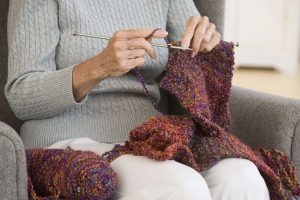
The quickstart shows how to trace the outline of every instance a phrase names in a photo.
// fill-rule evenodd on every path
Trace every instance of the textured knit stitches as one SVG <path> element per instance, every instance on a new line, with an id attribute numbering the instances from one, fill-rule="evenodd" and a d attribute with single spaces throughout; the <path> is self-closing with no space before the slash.
<path id="1" fill-rule="evenodd" d="M 221 42 L 210 53 L 198 54 L 193 60 L 189 53 L 181 50 L 171 50 L 166 74 L 161 81 L 161 86 L 177 98 L 182 107 L 188 111 L 189 116 L 166 116 L 152 117 L 149 121 L 142 124 L 134 129 L 130 132 L 130 141 L 127 141 L 125 146 L 116 146 L 114 150 L 105 154 L 110 161 L 123 154 L 128 153 L 145 156 L 158 160 L 174 159 L 192 167 L 200 172 L 207 169 L 222 159 L 227 158 L 243 158 L 252 161 L 259 169 L 266 181 L 270 192 L 270 196 L 272 200 L 292 200 L 293 196 L 300 196 L 300 187 L 296 175 L 296 171 L 289 158 L 282 152 L 274 150 L 257 149 L 253 150 L 248 146 L 244 144 L 236 137 L 226 131 L 230 121 L 228 109 L 228 104 L 234 60 L 232 43 Z"/>
<path id="2" fill-rule="evenodd" d="M 74 199 L 89 200 L 93 199 L 102 200 L 106 199 L 112 195 L 117 185 L 117 174 L 112 169 L 106 161 L 101 158 L 101 156 L 95 153 L 87 151 L 77 151 L 66 148 L 65 150 L 57 149 L 30 149 L 26 150 L 27 165 L 29 180 L 28 178 L 29 192 L 30 196 L 35 200 L 46 200 L 63 198 L 66 199 Z"/>
<path id="3" fill-rule="evenodd" d="M 89 38 L 71 36 L 75 31 L 94 34 L 101 34 L 110 36 L 116 31 L 121 29 L 142 28 L 155 28 L 168 29 L 170 41 L 180 41 L 186 22 L 190 16 L 199 14 L 192 0 L 80 0 L 46 0 L 10 0 L 10 6 L 8 18 L 8 34 L 9 56 L 8 63 L 9 73 L 5 93 L 12 108 L 18 117 L 26 121 L 21 129 L 21 136 L 27 148 L 47 146 L 60 140 L 77 137 L 88 137 L 100 142 L 113 142 L 124 141 L 128 139 L 128 132 L 139 124 L 159 114 L 143 94 L 143 88 L 131 71 L 122 77 L 106 79 L 96 86 L 88 96 L 79 103 L 75 103 L 72 92 L 72 70 L 75 65 L 99 53 L 107 46 L 107 41 Z M 160 75 L 167 63 L 168 55 L 168 50 L 163 48 L 155 48 L 157 53 L 157 60 L 151 60 L 147 55 L 145 66 L 140 70 L 146 80 L 149 93 L 158 103 L 160 99 L 159 87 L 155 79 Z M 153 42 L 165 43 L 163 39 L 154 39 Z"/>
<path id="4" fill-rule="evenodd" d="M 75 188 L 82 188 L 82 195 L 90 194 L 95 197 L 103 197 L 112 194 L 115 184 L 113 173 L 108 167 L 104 159 L 109 162 L 124 154 L 142 155 L 157 160 L 164 160 L 173 159 L 194 168 L 200 172 L 212 166 L 221 159 L 234 157 L 248 159 L 256 165 L 265 179 L 269 189 L 271 200 L 292 200 L 293 196 L 300 195 L 300 188 L 297 180 L 295 168 L 288 157 L 282 152 L 274 150 L 257 149 L 253 150 L 225 130 L 229 124 L 228 99 L 231 83 L 233 59 L 233 44 L 222 42 L 211 52 L 203 55 L 199 54 L 192 60 L 189 53 L 178 50 L 171 50 L 167 73 L 161 81 L 161 86 L 176 96 L 182 107 L 189 111 L 190 116 L 175 116 L 169 115 L 154 117 L 133 129 L 130 133 L 130 140 L 126 142 L 124 146 L 116 145 L 113 150 L 105 153 L 102 158 L 95 156 L 91 159 L 88 152 L 74 152 L 70 150 L 27 150 L 27 156 L 29 175 L 33 183 L 29 185 L 30 194 L 35 197 L 34 187 L 40 193 L 45 194 L 45 190 L 56 198 L 61 194 L 65 197 L 73 197 Z M 100 190 L 94 191 L 94 181 L 99 183 Z M 89 175 L 85 169 L 94 173 L 95 179 Z M 84 185 L 78 186 L 85 176 Z M 95 165 L 98 159 L 101 165 Z"/>

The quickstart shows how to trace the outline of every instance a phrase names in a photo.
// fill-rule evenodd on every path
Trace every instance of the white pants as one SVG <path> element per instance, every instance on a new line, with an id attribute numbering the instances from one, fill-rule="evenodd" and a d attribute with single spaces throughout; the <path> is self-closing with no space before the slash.
<path id="1" fill-rule="evenodd" d="M 255 165 L 251 162 L 244 159 L 232 158 L 224 159 L 209 169 L 200 173 L 189 167 L 173 160 L 161 161 L 153 160 L 143 156 L 123 155 L 114 160 L 110 165 L 117 174 L 119 179 L 119 183 L 113 200 L 213 200 L 269 200 L 269 193 L 264 180 Z M 99 143 L 88 138 L 77 138 L 58 142 L 46 148 L 64 148 L 68 146 L 76 150 L 89 150 L 101 154 L 112 149 L 115 144 Z"/>

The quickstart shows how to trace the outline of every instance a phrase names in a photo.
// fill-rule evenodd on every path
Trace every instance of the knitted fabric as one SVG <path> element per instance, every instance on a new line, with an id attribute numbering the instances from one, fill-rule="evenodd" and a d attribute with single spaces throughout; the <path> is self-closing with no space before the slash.
<path id="1" fill-rule="evenodd" d="M 222 42 L 209 53 L 199 54 L 192 59 L 189 52 L 170 49 L 170 55 L 166 73 L 159 85 L 176 97 L 181 105 L 190 114 L 179 116 L 169 115 L 152 117 L 129 132 L 130 140 L 126 142 L 124 146 L 116 145 L 113 150 L 105 153 L 102 157 L 91 152 L 74 151 L 70 149 L 62 150 L 48 150 L 36 149 L 26 150 L 29 176 L 29 188 L 31 196 L 35 199 L 45 196 L 56 198 L 60 197 L 70 199 L 107 199 L 113 192 L 116 185 L 116 175 L 107 164 L 123 154 L 143 155 L 156 160 L 165 160 L 172 159 L 187 165 L 200 172 L 212 166 L 222 159 L 227 158 L 244 158 L 250 160 L 258 167 L 268 186 L 272 200 L 292 200 L 293 196 L 300 195 L 300 188 L 296 176 L 296 171 L 289 158 L 283 153 L 277 150 L 253 149 L 242 143 L 238 138 L 227 132 L 230 121 L 228 105 L 234 59 L 233 43 Z"/>
<path id="2" fill-rule="evenodd" d="M 277 150 L 253 149 L 241 142 L 238 138 L 227 132 L 230 121 L 228 105 L 233 71 L 234 58 L 233 43 L 222 42 L 209 53 L 198 54 L 195 58 L 191 58 L 189 52 L 178 50 L 170 50 L 170 55 L 166 74 L 160 82 L 160 86 L 176 97 L 183 108 L 188 111 L 189 116 L 161 116 L 153 117 L 130 132 L 130 140 L 126 142 L 125 146 L 118 145 L 111 151 L 103 155 L 110 161 L 123 154 L 131 154 L 145 156 L 158 160 L 164 160 L 173 159 L 192 167 L 198 171 L 204 170 L 212 166 L 222 159 L 227 158 L 242 158 L 250 160 L 258 167 L 268 186 L 272 200 L 292 200 L 292 196 L 300 196 L 300 188 L 297 179 L 295 169 L 290 160 L 285 154 Z"/>
<path id="3" fill-rule="evenodd" d="M 105 160 L 101 158 L 101 156 L 95 153 L 87 151 L 76 151 L 66 148 L 65 150 L 57 149 L 32 149 L 26 150 L 28 174 L 29 178 L 29 195 L 35 200 L 43 200 L 64 198 L 65 199 L 92 199 L 103 200 L 108 198 L 114 192 L 117 183 L 116 179 L 116 175 Z"/>

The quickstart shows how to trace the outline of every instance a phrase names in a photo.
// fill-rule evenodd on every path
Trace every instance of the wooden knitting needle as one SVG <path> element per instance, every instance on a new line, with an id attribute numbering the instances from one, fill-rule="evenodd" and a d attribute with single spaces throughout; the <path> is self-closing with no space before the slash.
<path id="1" fill-rule="evenodd" d="M 174 46 L 171 44 L 165 44 L 155 43 L 151 43 L 152 46 L 167 48 L 179 49 L 184 50 L 188 50 L 193 51 L 193 49 L 191 48 L 187 48 L 178 46 Z M 107 40 L 109 40 L 112 38 L 110 37 L 109 37 L 101 35 L 94 35 L 82 33 L 75 32 L 73 35 L 74 36 L 81 36 L 95 38 Z M 238 47 L 239 45 L 239 43 L 236 43 L 235 46 Z"/>

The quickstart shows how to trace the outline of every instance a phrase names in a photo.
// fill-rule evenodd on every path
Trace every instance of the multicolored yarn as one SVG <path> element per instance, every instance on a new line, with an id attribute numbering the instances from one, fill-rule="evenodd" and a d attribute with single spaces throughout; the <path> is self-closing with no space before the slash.
<path id="1" fill-rule="evenodd" d="M 167 160 L 172 159 L 185 164 L 199 171 L 205 170 L 224 158 L 244 158 L 250 160 L 258 167 L 268 186 L 272 200 L 292 200 L 293 196 L 300 196 L 300 188 L 296 175 L 296 171 L 287 155 L 277 150 L 253 149 L 243 143 L 237 138 L 228 132 L 230 118 L 228 105 L 234 60 L 234 44 L 221 41 L 211 52 L 199 54 L 192 59 L 189 52 L 176 49 L 170 49 L 169 60 L 166 73 L 159 85 L 176 97 L 182 107 L 188 111 L 189 115 L 176 116 L 172 115 L 154 116 L 129 132 L 130 140 L 123 145 L 116 145 L 112 151 L 107 152 L 101 156 L 91 152 L 75 151 L 68 148 L 64 150 L 52 149 L 34 149 L 26 151 L 29 177 L 29 191 L 33 199 L 55 199 L 59 198 L 74 199 L 107 199 L 114 191 L 117 183 L 115 174 L 108 164 L 115 159 L 124 154 L 142 155 L 157 160 Z M 137 73 L 139 80 L 143 83 L 141 76 Z M 145 94 L 147 95 L 147 89 L 144 83 Z"/>
<path id="2" fill-rule="evenodd" d="M 115 190 L 117 183 L 116 173 L 111 168 L 108 162 L 104 160 L 101 156 L 95 153 L 87 151 L 76 151 L 69 148 L 63 149 L 30 149 L 26 150 L 28 174 L 29 193 L 33 200 L 37 200 L 60 199 L 58 198 L 70 199 L 103 200 L 109 198 Z"/>
<path id="3" fill-rule="evenodd" d="M 300 196 L 300 187 L 296 175 L 296 171 L 289 158 L 283 153 L 277 150 L 253 149 L 241 142 L 238 138 L 227 132 L 230 122 L 230 118 L 228 106 L 234 60 L 234 45 L 223 41 L 210 52 L 202 54 L 198 54 L 195 58 L 191 58 L 189 53 L 185 51 L 170 49 L 170 55 L 166 74 L 161 81 L 160 86 L 168 91 L 177 98 L 182 107 L 188 111 L 189 116 L 177 116 L 169 115 L 152 117 L 148 121 L 133 129 L 130 133 L 130 140 L 126 142 L 124 146 L 118 145 L 111 151 L 104 154 L 103 156 L 110 161 L 116 159 L 119 155 L 130 154 L 146 156 L 153 159 L 160 160 L 164 160 L 173 159 L 192 167 L 199 171 L 205 170 L 224 158 L 244 158 L 250 160 L 258 167 L 268 186 L 272 200 L 292 200 L 293 196 Z"/>
<path id="4" fill-rule="evenodd" d="M 146 96 L 151 103 L 152 105 L 159 113 L 164 114 L 164 112 L 160 110 L 158 106 L 155 102 L 155 101 L 151 95 L 150 94 L 146 86 L 145 80 L 144 79 L 141 73 L 138 68 L 134 68 L 133 71 L 135 75 L 141 84 L 143 88 L 145 96 Z"/>
<path id="5" fill-rule="evenodd" d="M 141 73 L 137 67 L 136 66 L 133 70 L 134 74 L 138 80 L 141 84 L 143 88 L 145 96 L 147 97 L 153 106 L 157 111 L 163 115 L 165 114 L 164 112 L 160 110 L 158 105 L 156 104 L 154 99 L 153 98 L 150 94 L 146 86 L 146 82 Z M 150 42 L 152 38 L 156 31 L 160 30 L 160 28 L 157 28 L 153 30 L 145 39 Z M 169 43 L 167 38 L 165 38 L 165 40 L 167 44 Z"/>

